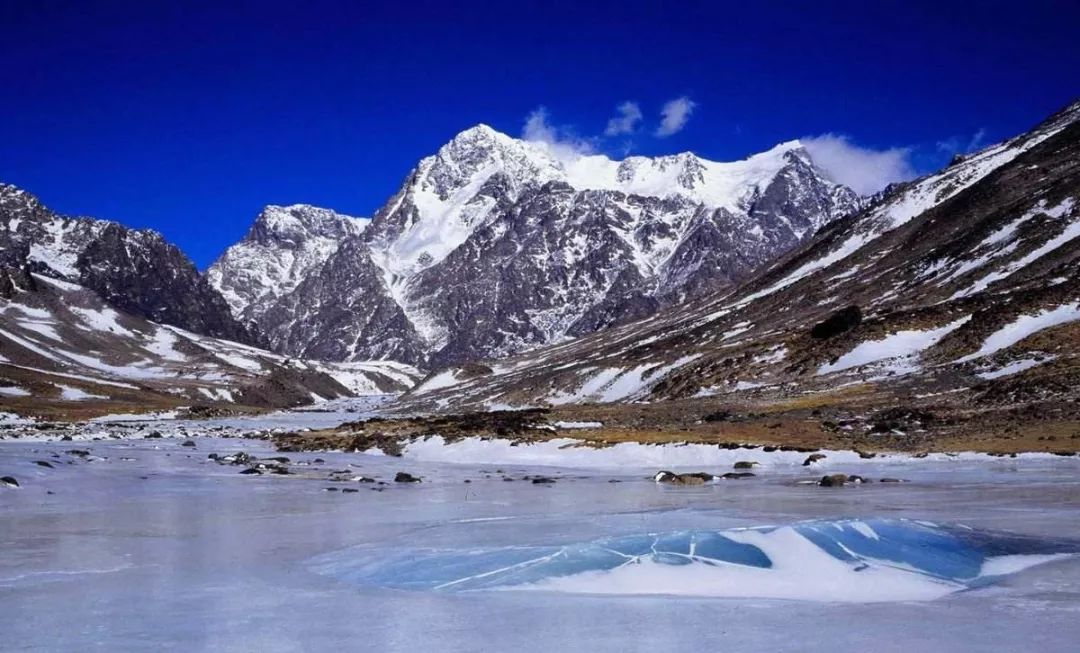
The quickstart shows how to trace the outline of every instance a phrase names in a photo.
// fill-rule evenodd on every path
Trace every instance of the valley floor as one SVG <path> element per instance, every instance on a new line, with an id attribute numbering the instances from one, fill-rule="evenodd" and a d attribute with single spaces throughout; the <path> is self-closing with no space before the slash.
<path id="1" fill-rule="evenodd" d="M 383 412 L 390 417 L 369 423 L 350 422 L 333 428 L 276 436 L 279 445 L 300 450 L 380 448 L 391 453 L 411 441 L 437 435 L 451 441 L 472 437 L 504 439 L 523 444 L 571 437 L 590 447 L 601 448 L 624 443 L 714 445 L 723 448 L 766 448 L 766 452 L 785 447 L 808 453 L 819 449 L 860 451 L 868 455 L 980 452 L 995 455 L 1040 452 L 1072 457 L 1080 451 L 1080 404 L 1070 400 L 1052 400 L 985 406 L 973 405 L 965 393 L 951 392 L 919 396 L 899 395 L 868 384 L 830 391 L 795 395 L 753 393 L 657 402 L 567 405 L 532 410 L 434 414 L 426 417 L 395 416 L 396 404 L 389 404 Z"/>
<path id="2" fill-rule="evenodd" d="M 268 441 L 205 436 L 190 441 L 177 437 L 71 442 L 0 441 L 0 476 L 17 477 L 20 488 L 0 487 L 0 623 L 5 650 L 204 650 L 227 651 L 362 650 L 396 651 L 552 650 L 610 651 L 719 648 L 726 650 L 1072 651 L 1080 634 L 1080 498 L 1080 459 L 1054 456 L 860 459 L 856 456 L 830 458 L 807 471 L 797 451 L 764 459 L 755 477 L 686 488 L 653 483 L 654 460 L 585 463 L 568 454 L 558 466 L 528 467 L 522 446 L 457 451 L 457 462 L 441 462 L 434 442 L 406 450 L 403 457 L 348 453 L 292 453 L 284 464 Z M 726 541 L 757 537 L 772 561 L 771 569 L 705 561 L 632 564 L 620 576 L 588 570 L 597 551 L 586 542 L 626 535 L 603 546 L 625 547 L 644 534 L 689 531 Z M 567 563 L 536 579 L 539 591 L 515 591 L 512 580 L 480 591 L 457 591 L 444 583 L 458 577 L 485 578 L 474 567 L 518 555 L 523 547 L 552 552 Z M 803 483 L 830 471 L 909 480 L 828 489 Z M 831 533 L 864 559 L 848 561 L 818 537 Z M 231 457 L 240 450 L 268 464 L 265 474 L 240 474 L 258 463 Z M 1001 575 L 958 581 L 966 564 Z M 766 535 L 730 529 L 793 524 Z M 399 471 L 422 478 L 420 483 L 394 483 Z M 681 568 L 716 581 L 689 583 Z M 292 474 L 272 474 L 272 465 L 285 465 Z M 796 534 L 799 527 L 818 533 L 809 540 Z M 1000 538 L 995 531 L 1021 533 L 1023 538 Z M 143 434 L 170 428 L 151 424 Z"/>

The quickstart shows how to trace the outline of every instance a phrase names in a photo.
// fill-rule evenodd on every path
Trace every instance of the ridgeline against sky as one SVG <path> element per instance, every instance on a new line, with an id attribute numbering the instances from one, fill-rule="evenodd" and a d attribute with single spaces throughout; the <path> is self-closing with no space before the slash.
<path id="1" fill-rule="evenodd" d="M 754 3 L 599 4 L 553 1 L 522 8 L 419 2 L 403 5 L 314 1 L 303 3 L 271 2 L 224 8 L 211 3 L 78 2 L 6 3 L 0 13 L 6 32 L 0 51 L 5 63 L 0 180 L 32 189 L 60 212 L 112 218 L 129 225 L 159 229 L 203 267 L 243 234 L 263 205 L 303 202 L 368 216 L 388 199 L 418 160 L 470 125 L 483 122 L 511 135 L 556 141 L 575 151 L 653 155 L 690 150 L 712 160 L 736 160 L 797 137 L 817 149 L 814 158 L 859 191 L 938 167 L 955 155 L 1019 132 L 1074 98 L 1080 70 L 1080 50 L 1074 41 L 1080 6 L 1059 2 L 983 2 L 978 11 L 932 3 L 815 3 L 798 10 L 748 6 Z"/>

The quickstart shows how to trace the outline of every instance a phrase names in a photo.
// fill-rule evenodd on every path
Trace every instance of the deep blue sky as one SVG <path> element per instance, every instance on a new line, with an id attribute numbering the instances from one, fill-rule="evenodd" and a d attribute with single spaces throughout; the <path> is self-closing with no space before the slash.
<path id="1" fill-rule="evenodd" d="M 387 4 L 320 1 L 228 3 L 0 0 L 0 127 L 0 180 L 25 187 L 59 212 L 115 219 L 133 226 L 158 228 L 203 267 L 243 234 L 263 204 L 305 202 L 368 216 L 394 193 L 414 163 L 466 127 L 482 121 L 517 136 L 528 113 L 543 104 L 553 121 L 589 138 L 602 132 L 617 103 L 636 100 L 646 116 L 643 131 L 633 137 L 635 153 L 651 154 L 690 150 L 717 160 L 736 159 L 792 138 L 836 131 L 869 148 L 912 147 L 912 162 L 927 171 L 949 157 L 937 144 L 949 139 L 966 144 L 980 129 L 991 142 L 1022 131 L 1080 94 L 1080 2 L 733 2 L 595 3 L 551 1 L 537 3 L 397 2 Z M 661 104 L 677 96 L 689 96 L 697 106 L 684 130 L 664 140 L 652 137 Z M 599 150 L 620 155 L 625 137 L 597 141 Z"/>

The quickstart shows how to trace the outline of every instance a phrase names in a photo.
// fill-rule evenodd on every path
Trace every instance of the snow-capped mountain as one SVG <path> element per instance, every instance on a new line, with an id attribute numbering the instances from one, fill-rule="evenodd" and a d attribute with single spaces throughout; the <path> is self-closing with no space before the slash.
<path id="1" fill-rule="evenodd" d="M 278 269 L 288 243 L 230 250 L 212 269 L 210 279 L 230 300 L 235 315 L 253 319 L 276 350 L 299 356 L 337 360 L 386 358 L 431 365 L 513 353 L 647 315 L 672 302 L 730 286 L 826 224 L 858 207 L 861 200 L 851 191 L 827 179 L 796 140 L 736 163 L 716 163 L 688 153 L 657 158 L 633 157 L 621 161 L 570 152 L 557 145 L 513 139 L 482 124 L 461 133 L 432 156 L 422 160 L 397 193 L 361 233 L 347 235 L 321 263 L 312 255 L 303 274 L 274 276 L 261 270 Z M 237 289 L 280 278 L 287 280 L 263 295 Z"/>
<path id="2" fill-rule="evenodd" d="M 31 194 L 12 185 L 0 184 L 0 286 L 13 275 L 21 275 L 31 284 L 30 271 L 81 285 L 94 291 L 107 303 L 126 312 L 157 322 L 175 326 L 197 333 L 244 342 L 254 342 L 255 336 L 233 318 L 224 300 L 180 250 L 154 231 L 130 229 L 114 222 L 89 218 L 73 218 L 55 214 Z"/>
<path id="3" fill-rule="evenodd" d="M 827 404 L 835 394 L 852 393 L 856 407 L 885 392 L 891 402 L 946 402 L 985 407 L 1055 400 L 1054 415 L 1068 417 L 1060 406 L 1075 406 L 1080 386 L 1080 127 L 1079 102 L 1058 113 L 1029 132 L 956 161 L 940 172 L 889 190 L 860 212 L 835 222 L 741 286 L 671 308 L 646 319 L 493 364 L 446 370 L 420 385 L 413 398 L 420 405 L 467 407 L 613 402 L 647 398 L 696 400 L 749 393 L 765 402 Z"/>
<path id="4" fill-rule="evenodd" d="M 412 385 L 419 374 L 407 365 L 390 362 L 323 363 L 293 359 L 239 342 L 253 337 L 231 314 L 225 300 L 180 251 L 155 232 L 129 229 L 108 221 L 57 216 L 26 191 L 0 184 L 0 398 L 6 409 L 33 414 L 69 416 L 155 407 L 165 409 L 196 404 L 239 404 L 249 407 L 291 406 L 344 396 L 403 391 Z M 362 230 L 364 223 L 307 207 L 269 208 L 252 231 L 252 247 L 273 238 L 275 243 L 294 242 L 292 269 L 299 269 L 307 258 L 326 258 L 316 250 Z M 282 284 L 288 283 L 290 270 L 283 254 L 277 259 L 282 267 L 262 269 Z"/>
<path id="5" fill-rule="evenodd" d="M 6 412 L 64 418 L 130 411 L 166 410 L 195 406 L 232 410 L 235 404 L 247 407 L 288 407 L 352 395 L 400 392 L 412 386 L 419 374 L 408 366 L 391 362 L 324 363 L 292 359 L 239 343 L 196 334 L 174 326 L 163 325 L 112 308 L 93 290 L 66 281 L 22 270 L 15 277 L 0 278 L 0 402 Z"/>
<path id="6" fill-rule="evenodd" d="M 885 392 L 892 407 L 901 402 L 951 402 L 958 407 L 1006 407 L 1016 402 L 1056 401 L 1049 410 L 1062 419 L 1075 419 L 1080 381 L 1080 101 L 1022 135 L 963 158 L 938 173 L 889 189 L 863 210 L 836 221 L 737 288 L 671 307 L 652 317 L 489 365 L 447 370 L 427 380 L 414 393 L 415 401 L 428 406 L 474 407 L 674 399 L 709 402 L 708 397 L 751 393 L 788 407 L 848 400 L 854 415 Z"/>
<path id="7" fill-rule="evenodd" d="M 263 311 L 281 297 L 293 291 L 300 282 L 325 262 L 345 239 L 360 234 L 368 224 L 368 220 L 342 215 L 330 210 L 300 204 L 289 206 L 267 206 L 259 216 L 243 240 L 229 248 L 207 273 L 210 283 L 219 290 L 229 304 L 235 317 L 245 323 L 261 318 Z"/>

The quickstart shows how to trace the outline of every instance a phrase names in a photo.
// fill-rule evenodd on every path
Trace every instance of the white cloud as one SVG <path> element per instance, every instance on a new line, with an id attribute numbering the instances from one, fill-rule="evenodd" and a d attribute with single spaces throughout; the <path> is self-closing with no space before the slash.
<path id="1" fill-rule="evenodd" d="M 522 135 L 525 140 L 549 143 L 556 141 L 556 132 L 554 127 L 548 124 L 548 112 L 545 107 L 541 106 L 531 112 L 526 119 Z"/>
<path id="2" fill-rule="evenodd" d="M 578 138 L 569 128 L 550 124 L 548 110 L 540 105 L 527 116 L 522 133 L 522 138 L 527 141 L 546 144 L 557 157 L 564 159 L 571 159 L 593 152 L 593 146 L 589 141 Z"/>
<path id="3" fill-rule="evenodd" d="M 654 134 L 661 138 L 673 135 L 682 130 L 697 104 L 685 96 L 665 102 L 661 110 L 661 123 Z"/>
<path id="4" fill-rule="evenodd" d="M 969 139 L 959 136 L 953 136 L 947 139 L 940 141 L 936 144 L 938 151 L 950 155 L 971 153 L 986 145 L 986 140 L 987 132 L 985 128 L 980 128 Z"/>
<path id="5" fill-rule="evenodd" d="M 799 139 L 816 165 L 835 181 L 845 185 L 861 195 L 869 195 L 882 189 L 890 183 L 912 179 L 917 175 L 910 161 L 911 148 L 899 147 L 877 150 L 856 145 L 846 136 L 830 133 Z"/>
<path id="6" fill-rule="evenodd" d="M 643 114 L 639 106 L 636 102 L 628 101 L 619 105 L 616 110 L 618 115 L 609 119 L 603 135 L 610 136 L 633 133 L 643 118 Z"/>

